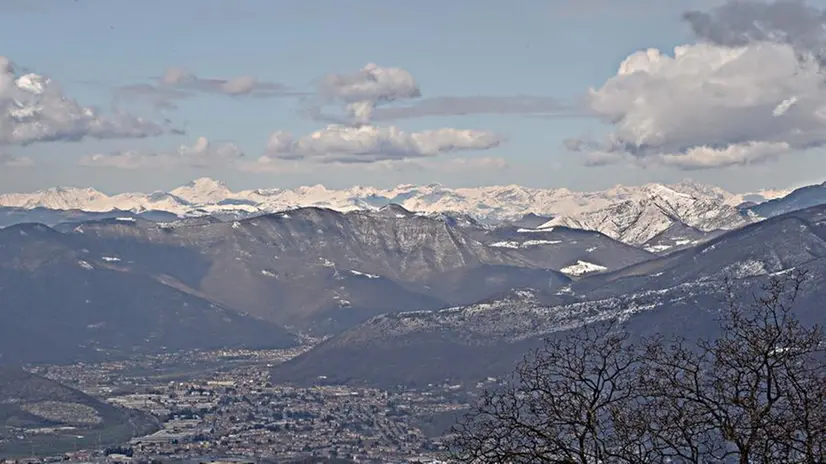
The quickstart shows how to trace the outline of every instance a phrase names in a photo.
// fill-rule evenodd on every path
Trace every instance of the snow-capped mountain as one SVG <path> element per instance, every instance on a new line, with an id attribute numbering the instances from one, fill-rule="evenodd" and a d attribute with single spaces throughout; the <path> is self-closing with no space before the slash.
<path id="1" fill-rule="evenodd" d="M 120 210 L 138 213 L 149 211 L 164 211 L 183 217 L 209 214 L 237 217 L 282 211 L 299 207 L 322 207 L 344 212 L 355 210 L 375 210 L 390 204 L 398 204 L 411 211 L 430 214 L 443 213 L 466 215 L 487 221 L 516 220 L 530 213 L 553 218 L 546 227 L 561 225 L 598 231 L 627 243 L 640 245 L 678 221 L 704 231 L 735 228 L 752 221 L 739 213 L 738 207 L 746 197 L 754 198 L 755 194 L 733 194 L 717 187 L 686 181 L 671 185 L 653 184 L 638 186 L 618 186 L 604 191 L 576 192 L 564 188 L 552 189 L 531 188 L 515 185 L 468 188 L 450 188 L 435 184 L 421 186 L 403 185 L 388 189 L 360 186 L 344 189 L 329 189 L 321 185 L 299 187 L 292 189 L 255 189 L 234 192 L 222 182 L 207 178 L 202 178 L 167 192 L 106 194 L 90 188 L 59 187 L 23 194 L 16 193 L 0 195 L 0 207 L 35 208 L 97 212 Z M 764 196 L 778 195 L 778 191 L 771 191 Z"/>
<path id="2" fill-rule="evenodd" d="M 205 205 L 214 204 L 218 204 L 226 200 L 234 198 L 233 193 L 224 183 L 208 178 L 199 178 L 185 185 L 179 187 L 169 192 L 173 196 L 190 204 Z"/>
<path id="3" fill-rule="evenodd" d="M 691 188 L 680 189 L 678 185 L 673 188 L 657 184 L 649 184 L 642 187 L 624 199 L 601 209 L 557 216 L 538 228 L 561 226 L 590 230 L 597 230 L 611 237 L 629 244 L 642 245 L 675 224 L 681 223 L 705 232 L 722 229 L 727 230 L 740 227 L 754 221 L 754 217 L 742 213 L 731 201 L 734 196 L 719 190 Z"/>
<path id="4" fill-rule="evenodd" d="M 15 207 L 33 209 L 39 207 L 60 210 L 68 210 L 77 209 L 89 211 L 104 211 L 113 209 L 109 196 L 90 188 L 70 188 L 56 187 L 28 194 L 24 193 L 20 194 L 14 193 L 0 195 L 0 205 L 8 207 Z"/>

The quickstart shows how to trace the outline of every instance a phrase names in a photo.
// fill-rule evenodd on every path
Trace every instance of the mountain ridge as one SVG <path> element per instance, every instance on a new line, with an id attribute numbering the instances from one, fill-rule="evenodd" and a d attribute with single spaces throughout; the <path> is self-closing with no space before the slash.
<path id="1" fill-rule="evenodd" d="M 600 231 L 611 237 L 638 246 L 678 221 L 705 231 L 736 228 L 750 221 L 748 217 L 737 215 L 738 208 L 750 194 L 734 194 L 717 187 L 688 180 L 669 185 L 652 183 L 636 186 L 616 186 L 602 191 L 576 192 L 566 188 L 532 188 L 515 185 L 507 185 L 470 188 L 451 188 L 436 184 L 418 186 L 407 184 L 389 188 L 358 186 L 345 189 L 329 189 L 323 185 L 305 186 L 288 189 L 273 188 L 232 191 L 225 183 L 208 178 L 201 178 L 166 192 L 105 194 L 90 188 L 57 187 L 30 193 L 0 194 L 0 207 L 24 209 L 47 208 L 58 210 L 78 210 L 98 213 L 118 210 L 138 214 L 152 211 L 172 213 L 180 217 L 211 215 L 224 219 L 231 219 L 278 212 L 303 207 L 321 207 L 343 212 L 358 210 L 374 211 L 394 203 L 411 212 L 433 215 L 450 214 L 469 217 L 488 222 L 517 221 L 529 214 L 552 218 L 547 226 L 559 225 Z M 620 214 L 624 211 L 645 219 L 645 224 L 612 224 L 605 221 L 605 217 Z M 775 197 L 783 192 L 767 191 L 766 196 Z"/>
<path id="2" fill-rule="evenodd" d="M 781 276 L 796 269 L 807 270 L 809 283 L 805 284 L 793 309 L 803 323 L 822 324 L 826 319 L 821 307 L 826 277 L 826 205 L 819 205 L 752 224 L 683 250 L 611 272 L 577 280 L 557 290 L 517 289 L 484 301 L 437 310 L 399 312 L 377 316 L 330 339 L 273 370 L 276 381 L 303 383 L 337 382 L 389 386 L 400 384 L 418 385 L 441 382 L 474 382 L 509 371 L 524 353 L 541 344 L 543 338 L 561 335 L 572 328 L 603 320 L 617 320 L 634 336 L 673 335 L 689 338 L 709 337 L 719 329 L 719 311 L 733 291 L 745 297 L 758 293 L 767 278 Z"/>
<path id="3" fill-rule="evenodd" d="M 488 245 L 502 236 L 480 237 L 487 229 L 464 228 L 438 218 L 403 212 L 401 208 L 343 213 L 328 209 L 310 207 L 233 221 L 215 222 L 186 219 L 177 224 L 124 218 L 63 225 L 58 229 L 87 248 L 96 248 L 99 254 L 151 275 L 167 274 L 229 306 L 284 325 L 314 325 L 324 319 L 333 324 L 348 324 L 385 311 L 392 294 L 405 302 L 399 309 L 437 308 L 458 302 L 474 301 L 502 287 L 532 283 L 564 282 L 568 279 L 555 270 L 577 257 L 588 256 L 613 268 L 642 261 L 651 255 L 589 232 L 572 252 L 566 254 L 540 249 L 541 244 L 522 251 Z M 564 246 L 565 236 L 555 235 L 554 245 Z"/>

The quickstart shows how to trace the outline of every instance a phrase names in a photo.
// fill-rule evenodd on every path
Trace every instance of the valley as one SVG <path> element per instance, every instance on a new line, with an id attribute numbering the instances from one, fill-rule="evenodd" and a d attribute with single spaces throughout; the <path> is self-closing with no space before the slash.
<path id="1" fill-rule="evenodd" d="M 211 453 L 248 453 L 238 446 L 253 443 L 296 456 L 309 452 L 272 439 L 268 427 L 310 431 L 321 439 L 318 419 L 337 416 L 339 431 L 363 420 L 364 409 L 386 411 L 400 407 L 432 411 L 433 417 L 387 415 L 377 430 L 359 424 L 359 441 L 319 441 L 317 452 L 390 457 L 439 455 L 439 434 L 430 425 L 446 414 L 455 418 L 479 388 L 496 384 L 532 349 L 575 328 L 601 321 L 618 320 L 635 339 L 655 334 L 692 337 L 712 334 L 717 326 L 714 315 L 726 292 L 752 293 L 766 278 L 805 268 L 811 281 L 800 298 L 797 315 L 806 323 L 823 323 L 818 307 L 826 274 L 826 205 L 809 206 L 794 193 L 780 215 L 764 218 L 725 205 L 701 228 L 678 219 L 707 207 L 707 200 L 694 198 L 694 206 L 665 209 L 663 196 L 633 204 L 625 220 L 606 209 L 584 214 L 582 222 L 531 213 L 503 220 L 465 213 L 415 211 L 398 204 L 344 210 L 309 206 L 262 214 L 169 216 L 132 211 L 62 215 L 67 210 L 50 209 L 51 225 L 21 221 L 0 230 L 0 364 L 26 366 L 29 375 L 43 375 L 135 414 L 163 419 L 162 430 L 145 441 L 133 438 L 131 448 L 147 456 L 192 457 Z M 195 421 L 179 415 L 196 403 L 169 402 L 164 395 L 181 395 L 179 384 L 211 392 Z M 12 454 L 37 445 L 37 426 L 13 422 L 5 449 Z M 288 397 L 305 399 L 292 422 L 268 416 L 269 406 Z M 631 221 L 625 229 L 588 226 L 607 222 Z M 243 396 L 213 386 L 245 384 Z M 31 210 L 34 218 L 46 218 L 40 205 Z M 41 451 L 73 449 L 68 443 Z M 352 399 L 339 405 L 341 394 Z"/>

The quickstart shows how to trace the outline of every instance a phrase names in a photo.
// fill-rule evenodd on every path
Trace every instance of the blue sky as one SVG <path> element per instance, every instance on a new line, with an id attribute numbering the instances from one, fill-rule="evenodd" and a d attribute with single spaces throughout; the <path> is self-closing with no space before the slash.
<path id="1" fill-rule="evenodd" d="M 66 96 L 105 112 L 125 111 L 187 132 L 138 138 L 64 140 L 0 146 L 2 153 L 34 161 L 30 167 L 0 166 L 0 191 L 25 191 L 57 185 L 90 185 L 107 192 L 166 189 L 204 175 L 223 180 L 233 188 L 282 187 L 321 183 L 333 187 L 439 182 L 454 186 L 502 184 L 589 189 L 654 181 L 672 182 L 688 177 L 740 191 L 818 181 L 824 164 L 821 149 L 799 151 L 765 162 L 688 171 L 672 165 L 623 163 L 587 167 L 582 153 L 565 149 L 564 140 L 585 135 L 597 137 L 611 130 L 607 122 L 571 109 L 543 115 L 507 114 L 477 114 L 415 117 L 374 123 L 381 126 L 393 125 L 410 132 L 441 128 L 452 128 L 496 132 L 503 140 L 493 148 L 439 153 L 418 169 L 371 169 L 372 163 L 312 164 L 290 161 L 298 168 L 252 172 L 217 163 L 201 167 L 174 165 L 134 169 L 81 165 L 80 160 L 92 154 L 125 152 L 161 153 L 206 137 L 213 146 L 228 143 L 239 149 L 251 163 L 266 152 L 269 134 L 280 129 L 301 137 L 327 125 L 302 113 L 311 97 L 282 96 L 267 98 L 200 92 L 177 103 L 178 109 L 161 111 L 139 101 L 115 102 L 116 89 L 132 84 L 155 84 L 169 67 L 183 68 L 201 78 L 228 79 L 238 76 L 253 76 L 260 82 L 283 84 L 296 92 L 312 94 L 324 75 L 356 73 L 368 63 L 404 69 L 414 77 L 423 97 L 548 97 L 576 106 L 590 87 L 599 87 L 617 73 L 618 66 L 629 54 L 652 47 L 668 52 L 676 45 L 697 42 L 680 16 L 684 9 L 709 7 L 706 2 L 608 1 L 523 0 L 518 3 L 488 0 L 419 1 L 414 2 L 311 0 L 282 1 L 156 0 L 82 0 L 57 2 L 10 0 L 0 7 L 0 43 L 6 44 L 4 55 L 14 62 L 17 74 L 32 72 L 52 78 Z M 496 158 L 506 163 L 477 168 L 446 168 L 438 163 L 456 159 Z"/>

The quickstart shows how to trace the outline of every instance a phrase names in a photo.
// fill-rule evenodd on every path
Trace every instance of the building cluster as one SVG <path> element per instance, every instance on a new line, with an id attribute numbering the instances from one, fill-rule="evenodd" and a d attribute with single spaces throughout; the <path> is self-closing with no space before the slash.
<path id="1" fill-rule="evenodd" d="M 198 353 L 199 360 L 178 357 L 146 359 L 121 363 L 43 368 L 42 373 L 96 395 L 117 406 L 144 411 L 158 418 L 160 429 L 152 434 L 133 438 L 105 457 L 132 462 L 209 460 L 228 457 L 258 461 L 285 460 L 312 457 L 341 458 L 361 462 L 436 462 L 445 452 L 444 435 L 457 415 L 472 399 L 468 390 L 456 385 L 432 385 L 420 390 L 360 388 L 324 385 L 309 386 L 273 385 L 270 381 L 270 367 L 298 353 L 274 352 L 242 352 Z M 207 370 L 184 375 L 186 362 L 191 366 L 213 366 Z M 69 457 L 73 460 L 90 456 L 80 452 Z"/>

